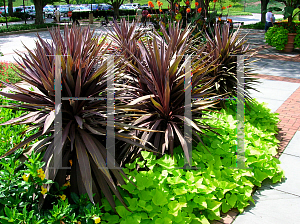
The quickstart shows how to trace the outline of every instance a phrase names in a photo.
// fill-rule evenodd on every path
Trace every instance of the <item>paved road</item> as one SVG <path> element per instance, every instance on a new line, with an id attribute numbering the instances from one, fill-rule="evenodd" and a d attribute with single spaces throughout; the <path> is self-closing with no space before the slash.
<path id="1" fill-rule="evenodd" d="M 15 50 L 23 52 L 25 52 L 25 49 L 22 43 L 23 42 L 29 49 L 33 49 L 35 46 L 36 37 L 36 33 L 32 32 L 33 33 L 28 33 L 20 34 L 5 36 L 0 36 L 0 51 L 3 52 L 4 56 L 0 58 L 1 61 L 14 61 L 14 57 L 18 57 L 14 52 Z M 230 17 L 228 18 L 232 18 L 234 22 L 243 22 L 246 24 L 255 23 L 260 21 L 260 14 L 254 14 L 251 16 L 238 16 Z M 43 32 L 39 32 L 40 36 L 44 38 L 45 39 L 50 40 L 50 36 L 48 32 L 49 31 L 41 31 Z M 105 30 L 101 27 L 96 25 L 96 31 L 98 32 L 103 31 Z M 50 23 L 54 20 L 50 19 L 46 19 L 46 22 Z M 282 17 L 282 15 L 276 15 L 276 19 Z M 33 23 L 33 20 L 28 22 Z M 23 22 L 16 22 L 19 23 L 25 23 Z"/>

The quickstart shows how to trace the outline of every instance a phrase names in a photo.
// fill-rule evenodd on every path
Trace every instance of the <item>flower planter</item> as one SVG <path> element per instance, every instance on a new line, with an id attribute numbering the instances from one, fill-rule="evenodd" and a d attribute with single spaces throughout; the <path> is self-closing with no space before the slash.
<path id="1" fill-rule="evenodd" d="M 288 33 L 288 40 L 287 45 L 286 43 L 284 50 L 282 51 L 288 53 L 293 51 L 294 47 L 294 42 L 295 36 L 298 34 L 296 33 Z"/>

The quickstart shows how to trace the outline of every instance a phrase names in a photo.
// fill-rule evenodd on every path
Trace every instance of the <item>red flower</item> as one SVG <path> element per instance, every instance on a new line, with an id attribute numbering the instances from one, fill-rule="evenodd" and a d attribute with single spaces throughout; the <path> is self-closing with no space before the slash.
<path id="1" fill-rule="evenodd" d="M 228 8 L 231 8 L 232 6 L 233 5 L 229 5 Z"/>
<path id="2" fill-rule="evenodd" d="M 191 9 L 189 8 L 187 8 L 186 11 L 188 13 L 190 13 Z"/>
<path id="3" fill-rule="evenodd" d="M 221 9 L 223 10 L 227 8 L 225 7 L 224 5 Z"/>
<path id="4" fill-rule="evenodd" d="M 198 8 L 197 12 L 198 10 L 198 13 L 201 13 L 202 9 L 203 8 Z"/>
<path id="5" fill-rule="evenodd" d="M 213 0 L 214 3 L 218 2 L 216 1 L 218 0 Z"/>
<path id="6" fill-rule="evenodd" d="M 195 2 L 195 7 L 198 7 L 199 3 L 197 2 Z"/>
<path id="7" fill-rule="evenodd" d="M 6 79 L 7 82 L 10 82 L 8 81 L 10 80 Z"/>
<path id="8" fill-rule="evenodd" d="M 191 3 L 188 1 L 186 1 L 185 4 L 188 5 Z"/>

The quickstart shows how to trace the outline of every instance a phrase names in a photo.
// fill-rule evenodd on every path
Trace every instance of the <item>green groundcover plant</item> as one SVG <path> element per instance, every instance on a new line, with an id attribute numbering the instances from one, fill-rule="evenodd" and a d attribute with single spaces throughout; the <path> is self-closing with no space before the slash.
<path id="1" fill-rule="evenodd" d="M 212 113 L 220 119 L 216 120 L 208 120 L 209 124 L 218 128 L 221 135 L 217 135 L 211 132 L 207 133 L 209 137 L 203 140 L 209 149 L 210 153 L 200 144 L 192 150 L 193 166 L 202 168 L 188 170 L 177 168 L 184 166 L 184 157 L 180 148 L 174 149 L 174 160 L 168 154 L 159 159 L 150 152 L 141 152 L 144 160 L 140 162 L 137 158 L 134 163 L 128 164 L 124 170 L 128 177 L 136 184 L 137 188 L 127 181 L 127 185 L 123 185 L 122 188 L 128 190 L 132 197 L 130 197 L 124 193 L 125 198 L 132 213 L 127 211 L 118 201 L 116 209 L 120 216 L 113 216 L 112 210 L 106 199 L 102 200 L 106 213 L 101 217 L 104 223 L 119 223 L 123 224 L 144 223 L 154 223 L 158 224 L 173 223 L 209 223 L 209 220 L 219 220 L 221 211 L 225 213 L 232 208 L 237 208 L 241 213 L 250 201 L 254 203 L 251 193 L 254 185 L 261 186 L 262 181 L 269 178 L 275 183 L 281 180 L 283 176 L 283 172 L 278 165 L 280 161 L 275 158 L 278 141 L 274 135 L 277 131 L 276 125 L 279 121 L 277 114 L 273 114 L 261 104 L 257 104 L 250 111 L 246 109 L 245 138 L 245 154 L 246 160 L 245 165 L 251 169 L 232 169 L 228 167 L 235 167 L 236 155 L 236 121 L 234 117 L 236 113 L 236 105 L 227 103 L 228 111 L 222 109 L 221 114 Z M 135 171 L 136 164 L 143 170 Z"/>
<path id="2" fill-rule="evenodd" d="M 62 186 L 54 183 L 56 188 L 48 192 L 42 187 L 51 182 L 45 178 L 45 174 L 41 169 L 45 164 L 39 161 L 42 155 L 30 154 L 28 162 L 22 163 L 17 160 L 20 150 L 8 157 L 1 159 L 0 164 L 1 171 L 0 180 L 0 223 L 85 223 L 89 224 L 96 223 L 122 224 L 149 223 L 203 223 L 208 224 L 210 220 L 220 220 L 220 211 L 225 213 L 232 208 L 237 208 L 241 213 L 251 200 L 254 204 L 251 194 L 254 185 L 261 186 L 262 181 L 269 178 L 275 183 L 283 179 L 283 172 L 278 165 L 280 161 L 274 157 L 278 141 L 275 137 L 278 121 L 277 114 L 272 113 L 262 104 L 256 103 L 251 110 L 246 109 L 245 116 L 245 152 L 246 160 L 245 165 L 251 169 L 229 169 L 235 165 L 236 137 L 236 121 L 234 117 L 236 113 L 236 102 L 227 103 L 227 110 L 222 109 L 221 113 L 209 112 L 218 119 L 206 121 L 214 127 L 218 128 L 219 136 L 211 132 L 203 140 L 209 149 L 210 153 L 200 144 L 192 150 L 193 165 L 202 169 L 179 169 L 185 164 L 182 149 L 178 148 L 174 149 L 174 158 L 166 154 L 158 160 L 152 152 L 142 152 L 143 162 L 138 159 L 133 163 L 126 165 L 125 172 L 136 185 L 136 187 L 127 180 L 120 190 L 131 212 L 130 213 L 115 196 L 118 215 L 114 212 L 107 199 L 103 198 L 101 206 L 92 204 L 87 194 L 79 196 L 73 193 L 65 193 L 71 183 L 67 182 Z M 51 205 L 47 210 L 38 210 L 38 200 L 43 194 L 47 194 Z M 140 171 L 136 171 L 136 165 L 140 165 Z"/>
<path id="3" fill-rule="evenodd" d="M 37 129 L 29 132 L 30 133 L 25 132 L 28 127 L 25 124 L 21 125 L 12 125 L 2 126 L 0 129 L 0 157 L 10 149 L 21 142 L 29 136 L 36 133 L 38 131 Z M 0 119 L 1 123 L 5 122 L 15 117 L 17 117 L 21 116 L 22 112 L 17 110 L 0 108 Z M 15 101 L 13 101 L 3 97 L 0 97 L 0 105 L 7 105 L 10 103 L 18 103 Z"/>

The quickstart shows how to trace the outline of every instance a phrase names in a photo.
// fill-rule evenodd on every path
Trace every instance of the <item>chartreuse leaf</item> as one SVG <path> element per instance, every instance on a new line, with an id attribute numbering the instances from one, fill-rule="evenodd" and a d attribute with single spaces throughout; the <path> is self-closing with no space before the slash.
<path id="1" fill-rule="evenodd" d="M 221 209 L 222 207 L 222 212 L 225 213 L 226 213 L 233 207 L 224 200 L 226 199 L 223 199 L 222 201 L 222 205 Z"/>
<path id="2" fill-rule="evenodd" d="M 116 210 L 119 215 L 123 218 L 125 218 L 131 215 L 131 211 L 130 213 L 124 206 L 116 206 Z"/>
<path id="3" fill-rule="evenodd" d="M 207 208 L 207 204 L 206 199 L 204 196 L 195 196 L 194 198 L 194 202 L 205 208 Z"/>
<path id="4" fill-rule="evenodd" d="M 207 208 L 210 210 L 215 210 L 220 207 L 222 203 L 211 199 L 206 199 L 207 204 Z"/>
<path id="5" fill-rule="evenodd" d="M 119 220 L 119 216 L 117 215 L 112 215 L 108 213 L 105 213 L 102 217 L 102 219 L 106 221 L 111 224 L 115 224 L 120 223 Z"/>
<path id="6" fill-rule="evenodd" d="M 179 202 L 175 200 L 176 201 L 172 201 L 168 203 L 169 213 L 175 216 L 177 215 L 179 210 L 183 207 L 186 207 L 187 205 L 187 203 Z"/>
<path id="7" fill-rule="evenodd" d="M 153 196 L 152 200 L 154 204 L 158 206 L 162 206 L 168 203 L 168 200 L 166 198 L 168 194 L 168 193 L 163 192 L 159 189 L 155 189 L 153 192 L 152 196 L 153 194 Z"/>
<path id="8" fill-rule="evenodd" d="M 254 175 L 256 179 L 260 182 L 261 182 L 269 176 L 265 173 L 257 169 L 255 170 L 254 171 Z"/>
<path id="9" fill-rule="evenodd" d="M 152 179 L 147 177 L 148 176 L 141 175 L 143 174 L 138 173 L 136 176 L 136 180 L 137 180 L 136 184 L 139 190 L 144 190 L 144 189 L 152 186 L 153 185 L 153 181 Z"/>
<path id="10" fill-rule="evenodd" d="M 138 205 L 137 198 L 133 198 L 125 197 L 125 198 L 128 202 L 129 203 L 129 207 L 128 208 L 132 211 L 138 210 L 137 209 Z"/>
<path id="11" fill-rule="evenodd" d="M 231 205 L 231 207 L 234 207 L 236 203 L 237 200 L 237 196 L 235 194 L 231 194 L 227 193 L 226 195 L 226 199 L 229 205 Z"/>

